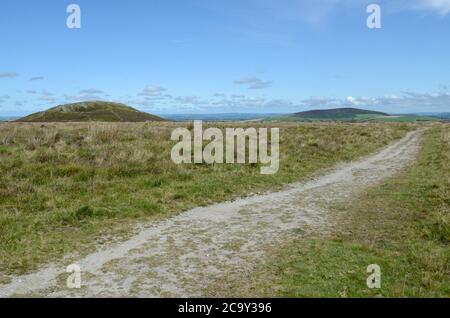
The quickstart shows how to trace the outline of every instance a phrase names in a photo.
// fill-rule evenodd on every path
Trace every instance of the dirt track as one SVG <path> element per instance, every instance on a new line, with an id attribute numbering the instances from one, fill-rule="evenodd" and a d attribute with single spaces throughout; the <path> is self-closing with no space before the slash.
<path id="1" fill-rule="evenodd" d="M 127 297 L 154 297 L 169 296 L 184 297 L 203 296 L 207 285 L 214 279 L 233 274 L 237 271 L 249 271 L 257 264 L 264 261 L 264 251 L 267 246 L 279 243 L 295 232 L 326 231 L 328 224 L 327 209 L 336 203 L 344 202 L 360 191 L 390 176 L 413 160 L 418 152 L 421 132 L 414 132 L 374 155 L 340 166 L 309 182 L 292 185 L 284 191 L 251 197 L 191 210 L 162 222 L 143 228 L 140 233 L 127 241 L 96 252 L 80 260 L 77 264 L 82 268 L 82 289 L 68 289 L 63 278 L 67 264 L 51 265 L 32 274 L 13 278 L 10 284 L 0 286 L 0 297 L 19 295 L 55 297 L 104 297 L 108 296 Z"/>

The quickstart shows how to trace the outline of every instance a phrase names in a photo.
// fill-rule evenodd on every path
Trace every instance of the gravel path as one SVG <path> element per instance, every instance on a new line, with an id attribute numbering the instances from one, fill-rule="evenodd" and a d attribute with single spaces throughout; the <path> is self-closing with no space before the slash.
<path id="1" fill-rule="evenodd" d="M 413 160 L 418 152 L 421 132 L 413 132 L 375 154 L 350 163 L 344 164 L 311 181 L 292 185 L 283 191 L 250 197 L 201 208 L 197 208 L 161 222 L 144 227 L 137 235 L 126 241 L 88 255 L 77 263 L 81 268 L 82 289 L 68 289 L 66 285 L 66 265 L 51 265 L 31 274 L 13 278 L 10 284 L 0 285 L 0 298 L 17 295 L 55 297 L 202 297 L 205 293 L 205 288 L 213 280 L 244 270 L 249 271 L 256 265 L 264 261 L 264 250 L 271 245 L 280 243 L 294 233 L 316 231 L 326 231 L 328 226 L 327 211 L 331 205 L 347 201 L 360 191 L 390 176 Z"/>

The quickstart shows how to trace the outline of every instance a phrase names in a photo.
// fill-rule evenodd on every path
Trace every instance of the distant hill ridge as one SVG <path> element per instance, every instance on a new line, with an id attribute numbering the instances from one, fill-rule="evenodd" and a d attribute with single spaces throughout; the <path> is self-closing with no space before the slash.
<path id="1" fill-rule="evenodd" d="M 349 119 L 356 118 L 356 116 L 367 115 L 385 116 L 389 116 L 389 114 L 381 112 L 354 108 L 336 108 L 338 109 L 313 110 L 295 113 L 290 116 L 296 117 L 300 117 L 306 119 L 314 119 L 319 120 L 321 119 L 326 120 L 330 120 Z"/>
<path id="2" fill-rule="evenodd" d="M 116 122 L 135 122 L 156 121 L 160 121 L 164 120 L 160 117 L 137 110 L 124 104 L 111 102 L 99 101 L 88 101 L 77 103 L 60 105 L 42 112 L 35 113 L 19 119 L 15 121 L 22 122 L 78 122 L 93 121 Z"/>

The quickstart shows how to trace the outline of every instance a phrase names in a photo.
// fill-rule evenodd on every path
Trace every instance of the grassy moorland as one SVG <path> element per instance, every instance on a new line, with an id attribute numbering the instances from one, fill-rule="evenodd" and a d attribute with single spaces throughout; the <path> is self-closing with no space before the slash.
<path id="1" fill-rule="evenodd" d="M 298 239 L 286 244 L 283 249 L 274 252 L 268 265 L 260 269 L 252 282 L 239 286 L 247 295 L 293 297 L 450 297 L 450 125 L 436 125 L 425 134 L 421 152 L 416 163 L 398 175 L 369 190 L 344 206 L 336 206 L 333 212 L 337 228 L 329 235 L 322 237 Z M 381 289 L 370 289 L 365 285 L 368 276 L 366 272 L 368 264 L 378 264 L 381 268 Z"/>
<path id="2" fill-rule="evenodd" d="M 89 101 L 70 104 L 60 105 L 42 112 L 35 113 L 16 120 L 18 122 L 84 122 L 88 121 L 105 122 L 135 122 L 158 121 L 164 121 L 160 117 L 143 112 L 137 110 L 124 104 L 111 102 L 99 101 Z"/>
<path id="3" fill-rule="evenodd" d="M 269 121 L 294 122 L 321 122 L 325 121 L 348 122 L 376 122 L 380 123 L 389 122 L 405 123 L 424 122 L 437 122 L 441 120 L 436 117 L 413 115 L 388 115 L 390 114 L 380 112 L 354 108 L 339 108 L 337 109 L 312 110 L 276 117 L 270 117 L 266 119 Z"/>
<path id="4" fill-rule="evenodd" d="M 402 124 L 276 124 L 280 129 L 280 171 L 274 175 L 261 175 L 259 165 L 175 165 L 170 158 L 170 151 L 174 143 L 169 138 L 174 127 L 190 124 L 160 123 L 119 123 L 113 124 L 95 123 L 50 124 L 0 123 L 0 273 L 15 274 L 26 272 L 43 263 L 55 261 L 67 254 L 86 254 L 112 237 L 121 238 L 130 233 L 131 224 L 161 218 L 197 206 L 225 200 L 244 195 L 279 188 L 287 183 L 305 179 L 317 170 L 370 153 L 396 139 L 401 137 L 416 126 Z M 253 123 L 248 125 L 255 127 L 262 124 Z M 226 124 L 213 124 L 222 127 Z"/>

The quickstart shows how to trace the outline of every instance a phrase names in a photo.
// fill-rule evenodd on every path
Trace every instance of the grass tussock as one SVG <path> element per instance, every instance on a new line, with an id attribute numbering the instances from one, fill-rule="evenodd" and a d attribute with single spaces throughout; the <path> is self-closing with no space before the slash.
<path id="1" fill-rule="evenodd" d="M 44 262 L 53 261 L 69 253 L 86 253 L 92 250 L 104 234 L 126 233 L 130 223 L 163 217 L 201 205 L 205 205 L 239 196 L 282 187 L 286 183 L 303 180 L 319 169 L 367 154 L 402 136 L 415 126 L 403 124 L 281 124 L 280 156 L 280 171 L 274 175 L 261 175 L 259 165 L 175 165 L 170 158 L 171 149 L 175 143 L 170 140 L 172 129 L 186 124 L 164 123 L 96 123 L 44 124 L 0 123 L 0 273 L 23 273 Z M 434 232 L 441 225 L 429 224 L 429 231 Z M 222 128 L 234 125 L 217 123 Z M 262 124 L 253 123 L 248 125 L 257 126 Z"/>

